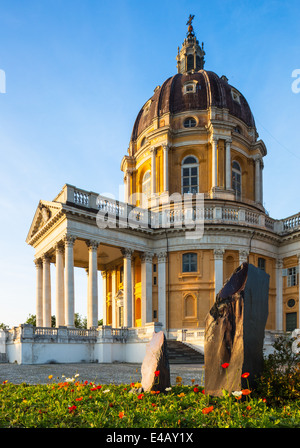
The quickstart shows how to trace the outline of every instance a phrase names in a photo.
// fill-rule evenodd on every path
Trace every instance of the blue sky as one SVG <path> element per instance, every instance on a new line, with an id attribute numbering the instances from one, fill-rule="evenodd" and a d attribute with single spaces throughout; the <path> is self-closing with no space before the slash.
<path id="1" fill-rule="evenodd" d="M 122 178 L 120 162 L 127 150 L 134 121 L 141 106 L 152 96 L 154 88 L 176 73 L 176 54 L 186 35 L 186 22 L 190 13 L 195 15 L 194 28 L 199 42 L 203 41 L 206 54 L 206 69 L 228 77 L 230 83 L 245 95 L 253 112 L 259 134 L 267 146 L 268 154 L 264 161 L 264 204 L 271 216 L 279 219 L 300 211 L 299 196 L 300 153 L 299 149 L 300 95 L 292 92 L 292 71 L 300 68 L 300 1 L 209 1 L 178 0 L 126 1 L 58 0 L 36 1 L 0 0 L 0 69 L 6 74 L 6 93 L 0 93 L 0 204 L 1 208 L 0 235 L 2 256 L 0 260 L 0 321 L 10 326 L 16 326 L 25 321 L 29 314 L 35 314 L 35 283 L 34 250 L 24 243 L 39 199 L 52 200 L 66 182 L 97 193 L 110 192 L 117 197 Z M 81 271 L 78 275 L 75 311 L 86 316 L 86 286 Z"/>

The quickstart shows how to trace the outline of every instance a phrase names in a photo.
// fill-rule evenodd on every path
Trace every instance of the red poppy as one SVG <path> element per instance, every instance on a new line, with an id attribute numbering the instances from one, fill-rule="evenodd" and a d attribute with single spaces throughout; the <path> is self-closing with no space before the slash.
<path id="1" fill-rule="evenodd" d="M 243 389 L 242 392 L 243 395 L 249 395 L 251 392 L 251 390 L 247 389 Z"/>
<path id="2" fill-rule="evenodd" d="M 241 376 L 242 378 L 246 378 L 251 374 L 247 372 L 243 373 Z"/>
<path id="3" fill-rule="evenodd" d="M 199 390 L 196 386 L 193 390 L 195 393 L 199 392 Z"/>
<path id="4" fill-rule="evenodd" d="M 225 369 L 229 367 L 229 363 L 223 363 L 222 365 L 222 369 L 223 368 Z"/>
<path id="5" fill-rule="evenodd" d="M 145 394 L 140 393 L 142 394 L 139 394 L 137 398 L 140 399 L 142 399 L 144 395 Z"/>
<path id="6" fill-rule="evenodd" d="M 154 372 L 156 377 L 158 377 L 160 373 L 160 370 L 158 370 Z"/>
<path id="7" fill-rule="evenodd" d="M 205 390 L 203 388 L 202 393 L 205 394 Z"/>
<path id="8" fill-rule="evenodd" d="M 122 412 L 119 412 L 119 418 L 123 418 L 124 416 L 124 412 L 120 411 Z"/>
<path id="9" fill-rule="evenodd" d="M 76 410 L 76 406 L 74 405 L 70 407 L 68 407 L 69 411 L 69 413 L 70 413 Z"/>
<path id="10" fill-rule="evenodd" d="M 76 398 L 76 401 L 80 401 L 84 398 L 82 397 L 78 397 L 80 398 Z"/>
<path id="11" fill-rule="evenodd" d="M 202 408 L 202 413 L 205 414 L 207 414 L 211 412 L 212 410 L 213 412 L 213 406 L 209 406 L 211 407 L 207 407 L 203 409 Z"/>

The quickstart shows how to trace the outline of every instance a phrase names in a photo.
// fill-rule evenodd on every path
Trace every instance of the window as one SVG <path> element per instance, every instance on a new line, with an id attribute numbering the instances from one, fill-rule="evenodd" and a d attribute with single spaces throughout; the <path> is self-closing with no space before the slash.
<path id="1" fill-rule="evenodd" d="M 289 308 L 293 308 L 294 307 L 296 303 L 294 299 L 289 299 L 287 303 L 287 305 Z"/>
<path id="2" fill-rule="evenodd" d="M 187 128 L 195 127 L 197 123 L 195 118 L 191 117 L 189 117 L 185 119 L 183 125 L 184 123 L 184 127 Z"/>
<path id="3" fill-rule="evenodd" d="M 265 271 L 265 261 L 267 261 L 263 258 L 259 257 L 258 260 L 258 268 L 264 271 Z"/>
<path id="4" fill-rule="evenodd" d="M 151 178 L 150 171 L 148 171 L 144 174 L 142 184 L 142 192 L 147 198 L 150 196 L 151 190 Z"/>
<path id="5" fill-rule="evenodd" d="M 232 187 L 235 192 L 236 198 L 236 199 L 240 200 L 241 198 L 241 169 L 239 163 L 235 161 L 233 161 L 232 166 Z"/>
<path id="6" fill-rule="evenodd" d="M 231 91 L 232 99 L 238 103 L 240 104 L 240 94 L 237 90 L 233 89 Z"/>
<path id="7" fill-rule="evenodd" d="M 188 156 L 183 160 L 182 165 L 182 193 L 191 193 L 193 194 L 198 193 L 198 189 L 199 185 L 198 180 L 199 176 L 198 169 L 198 161 L 196 157 L 190 156 Z"/>
<path id="8" fill-rule="evenodd" d="M 297 328 L 297 314 L 296 312 L 292 312 L 290 313 L 286 313 L 286 331 L 292 331 Z"/>
<path id="9" fill-rule="evenodd" d="M 197 254 L 195 253 L 184 253 L 182 257 L 182 271 L 185 272 L 197 272 Z"/>
<path id="10" fill-rule="evenodd" d="M 297 279 L 297 267 L 287 268 L 287 287 L 290 287 L 295 286 L 298 284 Z"/>
<path id="11" fill-rule="evenodd" d="M 157 276 L 153 277 L 153 284 L 156 285 L 157 285 L 157 277 L 155 277 Z"/>

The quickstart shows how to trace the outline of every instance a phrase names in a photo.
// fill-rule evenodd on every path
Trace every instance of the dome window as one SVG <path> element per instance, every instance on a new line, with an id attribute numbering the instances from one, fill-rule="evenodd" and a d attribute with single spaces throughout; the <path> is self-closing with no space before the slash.
<path id="1" fill-rule="evenodd" d="M 150 197 L 151 189 L 151 178 L 150 171 L 146 171 L 146 172 L 143 177 L 142 186 L 142 193 L 148 198 Z"/>
<path id="2" fill-rule="evenodd" d="M 197 123 L 195 118 L 191 117 L 189 117 L 185 119 L 183 125 L 184 123 L 184 127 L 187 128 L 195 127 Z"/>
<path id="3" fill-rule="evenodd" d="M 233 161 L 232 166 L 232 187 L 235 192 L 236 198 L 238 200 L 240 200 L 242 191 L 241 192 L 242 186 L 241 182 L 242 176 L 241 167 L 237 161 Z"/>
<path id="4" fill-rule="evenodd" d="M 232 99 L 236 102 L 240 104 L 240 93 L 236 90 L 235 89 L 231 89 L 231 93 Z"/>
<path id="5" fill-rule="evenodd" d="M 197 158 L 193 156 L 186 156 L 182 162 L 182 194 L 187 193 L 195 194 L 198 193 L 199 185 L 199 164 Z"/>
<path id="6" fill-rule="evenodd" d="M 200 85 L 198 85 L 198 81 L 188 81 L 190 82 L 186 82 L 183 87 L 183 94 L 194 93 L 196 93 L 198 87 L 199 89 L 200 87 Z"/>

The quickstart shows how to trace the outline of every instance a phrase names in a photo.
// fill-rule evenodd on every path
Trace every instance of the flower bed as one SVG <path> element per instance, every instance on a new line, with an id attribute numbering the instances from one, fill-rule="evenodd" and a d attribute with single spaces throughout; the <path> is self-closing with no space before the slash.
<path id="1" fill-rule="evenodd" d="M 0 410 L 0 428 L 162 428 L 255 428 L 278 427 L 300 427 L 300 400 L 294 400 L 281 406 L 272 407 L 263 396 L 259 397 L 250 388 L 230 393 L 223 391 L 223 397 L 213 397 L 206 395 L 200 380 L 192 380 L 190 384 L 184 384 L 181 377 L 176 377 L 176 385 L 169 387 L 163 394 L 156 391 L 142 392 L 140 382 L 121 385 L 100 385 L 81 380 L 77 374 L 72 378 L 54 378 L 49 374 L 47 385 L 29 385 L 25 383 L 17 386 L 5 380 L 0 386 L 1 405 Z M 249 374 L 245 372 L 242 377 L 246 378 Z M 155 373 L 159 381 L 159 372 Z"/>

